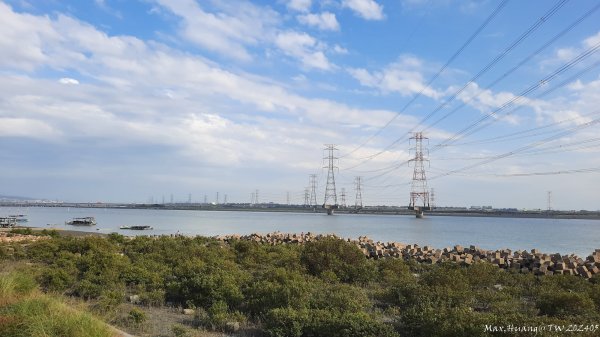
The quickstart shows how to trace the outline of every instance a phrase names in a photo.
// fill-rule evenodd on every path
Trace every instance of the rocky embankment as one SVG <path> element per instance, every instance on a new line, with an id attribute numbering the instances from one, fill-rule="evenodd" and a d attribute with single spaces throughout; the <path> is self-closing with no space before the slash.
<path id="1" fill-rule="evenodd" d="M 468 265 L 481 261 L 496 265 L 500 268 L 513 270 L 522 273 L 533 273 L 537 275 L 549 275 L 558 274 L 575 275 L 590 279 L 594 275 L 600 273 L 600 248 L 584 259 L 576 255 L 546 254 L 534 249 L 530 251 L 505 249 L 499 250 L 489 250 L 481 249 L 475 246 L 465 247 L 458 245 L 441 249 L 437 249 L 427 246 L 421 246 L 414 244 L 406 244 L 395 242 L 376 242 L 366 237 L 360 237 L 357 239 L 344 239 L 350 242 L 356 244 L 366 257 L 375 259 L 384 258 L 401 258 L 407 260 L 411 259 L 420 263 L 431 264 L 439 263 L 448 261 Z M 252 241 L 264 244 L 304 244 L 308 242 L 319 240 L 326 237 L 338 237 L 332 234 L 325 235 L 308 233 L 294 234 L 275 232 L 267 234 L 234 235 L 218 236 L 214 238 L 224 242 L 229 242 L 233 240 L 241 240 Z"/>

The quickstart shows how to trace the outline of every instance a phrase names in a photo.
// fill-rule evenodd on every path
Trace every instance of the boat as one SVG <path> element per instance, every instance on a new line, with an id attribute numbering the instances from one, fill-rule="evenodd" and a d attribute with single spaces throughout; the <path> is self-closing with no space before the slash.
<path id="1" fill-rule="evenodd" d="M 131 226 L 120 226 L 120 229 L 135 230 L 152 230 L 153 228 L 153 227 L 146 225 L 135 225 Z"/>
<path id="2" fill-rule="evenodd" d="M 11 228 L 16 226 L 17 222 L 15 218 L 9 217 L 0 217 L 0 228 Z"/>
<path id="3" fill-rule="evenodd" d="M 7 217 L 15 219 L 16 222 L 28 222 L 28 218 L 27 220 L 26 215 L 20 214 L 16 215 L 10 215 Z"/>
<path id="4" fill-rule="evenodd" d="M 93 217 L 77 217 L 79 218 L 74 218 L 70 221 L 66 223 L 67 225 L 84 226 L 92 226 L 97 224 L 95 218 Z"/>

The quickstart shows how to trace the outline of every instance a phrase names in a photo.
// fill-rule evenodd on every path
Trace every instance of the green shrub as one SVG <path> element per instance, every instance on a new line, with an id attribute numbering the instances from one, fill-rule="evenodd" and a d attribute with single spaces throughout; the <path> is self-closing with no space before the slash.
<path id="1" fill-rule="evenodd" d="M 96 311 L 104 315 L 107 315 L 111 313 L 116 313 L 116 310 L 123 302 L 125 295 L 122 291 L 114 290 L 106 290 L 100 295 L 97 302 L 95 303 L 94 308 Z"/>
<path id="2" fill-rule="evenodd" d="M 188 329 L 184 326 L 180 324 L 175 324 L 171 326 L 171 330 L 173 333 L 175 337 L 184 337 L 188 336 Z"/>
<path id="3" fill-rule="evenodd" d="M 356 245 L 337 238 L 329 237 L 316 241 L 307 243 L 301 253 L 301 261 L 312 275 L 319 276 L 326 271 L 330 271 L 334 273 L 341 282 L 354 282 L 365 283 L 375 277 L 375 270 Z"/>
<path id="4" fill-rule="evenodd" d="M 229 317 L 228 314 L 228 307 L 226 302 L 222 301 L 215 301 L 207 311 L 209 319 L 209 324 L 214 328 L 212 329 L 222 330 L 227 322 Z"/>
<path id="5" fill-rule="evenodd" d="M 57 230 L 53 229 L 49 230 L 48 229 L 44 229 L 39 233 L 44 236 L 49 236 L 53 238 L 56 238 L 60 236 L 60 234 Z"/>
<path id="6" fill-rule="evenodd" d="M 343 337 L 349 336 L 364 337 L 394 337 L 399 336 L 390 325 L 385 324 L 366 313 L 360 312 L 334 312 L 327 310 L 313 310 L 307 309 L 297 310 L 290 308 L 279 308 L 270 310 L 266 315 L 263 322 L 266 330 L 269 336 L 278 337 L 288 336 Z"/>
<path id="7" fill-rule="evenodd" d="M 309 323 L 309 316 L 308 311 L 304 310 L 299 311 L 289 307 L 287 308 L 277 308 L 269 310 L 263 318 L 263 323 L 265 330 L 270 337 L 302 337 L 305 326 Z"/>
<path id="8" fill-rule="evenodd" d="M 563 318 L 572 317 L 583 317 L 591 315 L 595 308 L 594 302 L 584 293 L 579 293 L 560 291 L 555 292 L 546 292 L 539 297 L 535 305 L 539 308 L 541 314 L 553 317 L 559 317 Z"/>
<path id="9" fill-rule="evenodd" d="M 261 314 L 273 308 L 291 307 L 298 308 L 306 306 L 309 301 L 312 290 L 312 284 L 305 276 L 297 272 L 277 268 L 274 270 L 269 269 L 263 274 L 264 278 L 251 283 L 244 291 L 247 304 L 247 310 L 253 314 Z"/>
<path id="10" fill-rule="evenodd" d="M 147 318 L 147 317 L 146 313 L 142 310 L 136 307 L 133 307 L 129 312 L 127 317 L 129 322 L 135 326 L 139 326 L 145 322 Z"/>
<path id="11" fill-rule="evenodd" d="M 40 284 L 46 291 L 63 292 L 68 289 L 71 288 L 76 281 L 77 277 L 77 268 L 70 269 L 62 268 L 55 265 L 51 267 L 45 267 L 42 271 L 39 277 Z"/>
<path id="12" fill-rule="evenodd" d="M 34 233 L 31 228 L 14 228 L 10 230 L 10 233 L 16 234 L 27 235 L 33 235 Z"/>
<path id="13" fill-rule="evenodd" d="M 223 301 L 233 308 L 239 306 L 243 299 L 241 288 L 249 276 L 234 263 L 227 260 L 220 263 L 212 263 L 210 266 L 198 259 L 187 259 L 179 262 L 179 265 L 174 267 L 173 276 L 168 280 L 167 287 L 167 298 L 172 301 L 178 303 L 186 303 L 187 300 L 197 306 L 208 308 L 214 303 L 219 301 Z"/>
<path id="14" fill-rule="evenodd" d="M 381 259 L 377 261 L 378 278 L 379 282 L 385 285 L 391 285 L 395 283 L 401 282 L 408 277 L 413 278 L 409 267 L 403 260 L 399 259 Z"/>
<path id="15" fill-rule="evenodd" d="M 408 308 L 403 311 L 399 320 L 401 331 L 405 332 L 408 336 L 417 337 L 449 337 L 460 336 L 479 337 L 490 336 L 484 329 L 485 324 L 494 324 L 494 318 L 489 314 L 485 314 L 474 312 L 468 308 L 440 307 L 438 305 L 425 302 Z"/>
<path id="16" fill-rule="evenodd" d="M 329 311 L 342 312 L 359 312 L 371 307 L 372 303 L 365 292 L 362 288 L 346 284 L 334 284 L 330 285 L 323 285 L 319 287 L 315 287 L 311 302 L 311 308 L 318 309 L 324 309 Z"/>

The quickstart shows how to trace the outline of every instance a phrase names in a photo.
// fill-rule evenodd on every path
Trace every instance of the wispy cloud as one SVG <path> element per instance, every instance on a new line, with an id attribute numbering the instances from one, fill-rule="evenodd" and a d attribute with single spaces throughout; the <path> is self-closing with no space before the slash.
<path id="1" fill-rule="evenodd" d="M 311 6 L 312 6 L 312 0 L 288 0 L 287 2 L 287 6 L 289 9 L 301 12 L 307 12 L 309 11 Z"/>
<path id="2" fill-rule="evenodd" d="M 316 27 L 322 30 L 329 30 L 336 31 L 340 30 L 339 24 L 336 18 L 336 15 L 330 12 L 322 12 L 324 13 L 315 14 L 311 13 L 297 16 L 298 21 L 303 24 L 310 26 Z"/>
<path id="3" fill-rule="evenodd" d="M 388 65 L 384 69 L 376 71 L 372 71 L 362 68 L 351 68 L 347 71 L 364 86 L 377 89 L 383 93 L 387 93 L 396 92 L 404 96 L 408 96 L 421 92 L 425 96 L 437 99 L 441 97 L 443 93 L 429 87 L 426 87 L 423 75 L 425 68 L 422 60 L 414 56 L 408 55 L 402 55 L 398 61 Z"/>
<path id="4" fill-rule="evenodd" d="M 259 7 L 247 2 L 238 2 L 232 7 L 230 3 L 220 11 L 214 13 L 204 10 L 195 0 L 156 0 L 158 4 L 169 10 L 174 14 L 182 18 L 181 29 L 182 36 L 189 41 L 209 50 L 216 52 L 224 56 L 244 61 L 252 60 L 252 54 L 247 50 L 249 46 L 256 45 L 273 35 L 272 29 L 279 23 L 279 14 L 267 7 Z"/>
<path id="5" fill-rule="evenodd" d="M 314 68 L 324 70 L 332 70 L 333 66 L 327 58 L 317 40 L 305 33 L 291 32 L 283 32 L 278 34 L 275 43 L 285 54 L 297 58 L 306 68 Z"/>
<path id="6" fill-rule="evenodd" d="M 185 54 L 155 42 L 146 42 L 130 36 L 109 36 L 87 24 L 66 16 L 52 18 L 15 13 L 5 6 L 1 14 L 5 26 L 26 20 L 29 24 L 21 29 L 25 36 L 31 36 L 31 44 L 19 44 L 23 36 L 11 36 L 7 43 L 14 48 L 2 50 L 1 56 L 11 53 L 25 55 L 32 50 L 42 56 L 27 58 L 26 66 L 21 67 L 12 63 L 3 64 L 4 69 L 21 69 L 33 75 L 35 69 L 48 67 L 59 72 L 68 64 L 69 69 L 83 74 L 92 80 L 83 84 L 71 77 L 61 77 L 53 81 L 27 76 L 0 76 L 0 117 L 11 119 L 5 125 L 15 126 L 29 123 L 32 127 L 22 128 L 21 135 L 39 138 L 60 136 L 67 143 L 76 138 L 102 139 L 104 145 L 154 144 L 171 147 L 190 160 L 197 160 L 214 165 L 239 165 L 260 160 L 264 162 L 280 160 L 292 152 L 296 153 L 289 163 L 310 162 L 300 154 L 310 155 L 325 140 L 341 142 L 349 135 L 321 126 L 323 116 L 340 125 L 357 124 L 366 127 L 380 125 L 394 115 L 392 111 L 356 108 L 330 100 L 307 98 L 292 92 L 268 79 L 253 75 L 228 71 L 201 57 Z M 286 32 L 278 36 L 277 44 L 291 56 L 297 58 L 306 66 L 325 70 L 332 69 L 317 40 L 304 33 Z M 270 148 L 257 157 L 254 148 Z M 11 115 L 17 110 L 21 116 Z"/>
<path id="7" fill-rule="evenodd" d="M 359 16 L 367 20 L 381 20 L 385 17 L 383 13 L 383 6 L 379 4 L 373 0 L 342 0 L 342 6 L 350 9 L 354 12 Z"/>

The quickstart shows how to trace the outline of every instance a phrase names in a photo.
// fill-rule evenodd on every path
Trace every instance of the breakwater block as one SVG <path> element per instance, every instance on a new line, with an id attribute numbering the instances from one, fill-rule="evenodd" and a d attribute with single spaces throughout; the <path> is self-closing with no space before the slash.
<path id="1" fill-rule="evenodd" d="M 345 241 L 355 244 L 366 257 L 371 259 L 396 258 L 407 260 L 414 260 L 420 263 L 433 264 L 449 261 L 460 264 L 467 265 L 483 262 L 491 263 L 501 269 L 517 271 L 521 273 L 532 273 L 536 275 L 576 275 L 588 279 L 600 273 L 600 248 L 596 250 L 584 259 L 573 254 L 567 255 L 542 253 L 537 249 L 512 251 L 511 249 L 487 250 L 471 245 L 467 248 L 460 245 L 438 249 L 428 246 L 420 246 L 416 244 L 406 244 L 398 242 L 385 242 L 375 241 L 365 236 L 361 236 L 357 239 L 345 239 Z M 215 239 L 227 243 L 238 240 L 243 240 L 272 245 L 281 244 L 293 244 L 300 245 L 330 237 L 342 239 L 334 234 L 317 234 L 309 233 L 293 234 L 276 232 L 263 235 L 256 233 L 245 235 L 234 234 L 214 237 Z"/>

